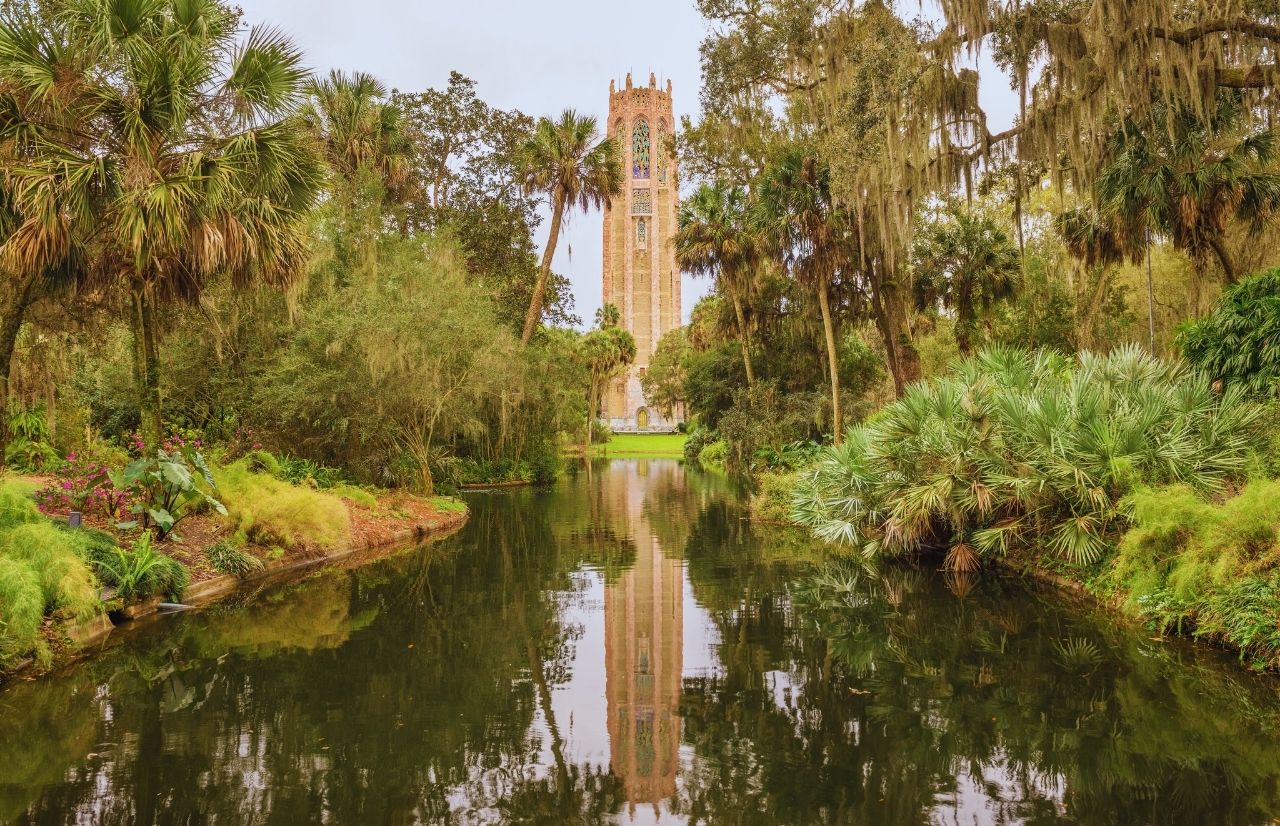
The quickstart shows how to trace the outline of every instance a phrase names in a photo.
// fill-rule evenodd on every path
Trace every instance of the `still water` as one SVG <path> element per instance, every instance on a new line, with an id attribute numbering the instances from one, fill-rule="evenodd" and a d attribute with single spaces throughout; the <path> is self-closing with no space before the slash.
<path id="1" fill-rule="evenodd" d="M 0 823 L 405 824 L 409 823 L 1014 824 L 1263 824 L 1280 815 L 1280 701 L 1275 680 L 1253 676 L 1218 654 L 1158 640 L 1100 611 L 1009 579 L 950 579 L 909 567 L 817 577 L 818 550 L 799 537 L 750 527 L 738 492 L 725 480 L 686 470 L 674 461 L 612 461 L 579 472 L 552 490 L 476 494 L 470 524 L 459 534 L 364 566 L 263 588 L 226 606 L 160 620 L 68 672 L 0 690 Z"/>

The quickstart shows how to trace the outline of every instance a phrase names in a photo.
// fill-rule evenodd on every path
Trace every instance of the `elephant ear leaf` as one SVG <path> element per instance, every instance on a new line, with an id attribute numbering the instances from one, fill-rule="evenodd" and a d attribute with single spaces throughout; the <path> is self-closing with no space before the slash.
<path id="1" fill-rule="evenodd" d="M 174 526 L 175 520 L 168 510 L 161 508 L 149 508 L 147 512 L 154 524 L 164 533 L 168 533 Z"/>
<path id="2" fill-rule="evenodd" d="M 161 461 L 161 468 L 165 481 L 177 488 L 184 491 L 194 486 L 193 478 L 189 470 L 183 465 L 177 462 L 169 461 Z"/>
<path id="3" fill-rule="evenodd" d="M 200 473 L 202 477 L 209 487 L 216 490 L 217 486 L 212 473 L 207 463 L 202 454 L 196 451 L 192 451 L 190 458 L 193 464 Z"/>

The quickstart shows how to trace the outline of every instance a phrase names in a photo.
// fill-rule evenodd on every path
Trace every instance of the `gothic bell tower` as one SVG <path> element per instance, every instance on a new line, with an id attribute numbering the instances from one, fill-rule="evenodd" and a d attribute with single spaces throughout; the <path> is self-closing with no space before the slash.
<path id="1" fill-rule="evenodd" d="M 635 336 L 637 358 L 627 374 L 614 382 L 607 395 L 604 412 L 613 431 L 669 431 L 675 429 L 681 411 L 670 417 L 647 404 L 639 382 L 662 335 L 681 324 L 680 275 L 671 238 L 675 231 L 679 198 L 676 160 L 671 148 L 674 125 L 671 81 L 662 90 L 652 72 L 647 87 L 635 87 L 629 73 L 621 90 L 610 81 L 608 130 L 622 149 L 624 180 L 623 193 L 604 210 L 603 243 L 603 301 L 618 306 L 622 326 Z"/>

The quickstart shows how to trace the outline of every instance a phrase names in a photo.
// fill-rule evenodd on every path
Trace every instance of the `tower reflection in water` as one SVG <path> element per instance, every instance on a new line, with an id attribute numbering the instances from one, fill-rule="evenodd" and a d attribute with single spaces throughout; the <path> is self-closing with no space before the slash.
<path id="1" fill-rule="evenodd" d="M 667 559 L 645 512 L 645 499 L 653 480 L 630 478 L 631 484 L 612 486 L 622 502 L 636 550 L 635 564 L 604 592 L 607 709 L 612 773 L 620 780 L 632 814 L 638 805 L 656 804 L 675 796 L 680 738 L 679 706 L 683 659 L 683 565 L 679 559 Z M 630 473 L 647 477 L 649 465 L 644 461 L 628 464 Z"/>

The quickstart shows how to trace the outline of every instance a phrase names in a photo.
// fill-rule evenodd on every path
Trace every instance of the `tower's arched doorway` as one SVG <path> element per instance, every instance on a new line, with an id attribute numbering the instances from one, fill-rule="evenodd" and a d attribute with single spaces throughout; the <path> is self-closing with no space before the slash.
<path id="1" fill-rule="evenodd" d="M 642 430 L 647 430 L 650 425 L 650 415 L 647 408 L 642 407 L 637 410 L 636 417 L 637 429 Z"/>

